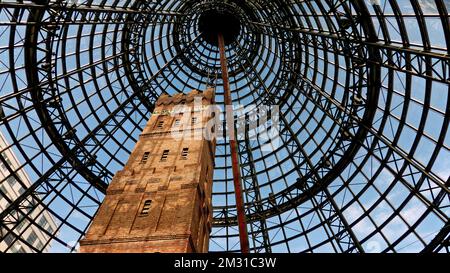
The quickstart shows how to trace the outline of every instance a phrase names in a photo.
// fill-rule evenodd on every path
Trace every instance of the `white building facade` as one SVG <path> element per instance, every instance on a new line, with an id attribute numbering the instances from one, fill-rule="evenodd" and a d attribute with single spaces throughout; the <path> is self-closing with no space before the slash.
<path id="1" fill-rule="evenodd" d="M 0 243 L 0 252 L 17 253 L 42 252 L 48 252 L 52 246 L 48 242 L 51 236 L 48 234 L 53 234 L 57 228 L 55 221 L 49 212 L 45 211 L 42 206 L 37 206 L 28 217 L 31 219 L 36 219 L 34 224 L 27 219 L 22 220 L 14 229 L 14 234 L 10 232 L 8 235 L 4 230 L 0 230 L 0 236 L 5 238 Z M 15 200 L 31 185 L 31 181 L 12 150 L 8 148 L 10 146 L 0 131 L 0 152 L 8 165 L 18 177 L 22 181 L 23 185 L 11 174 L 7 166 L 0 160 L 0 212 L 4 210 L 11 202 L 7 200 Z"/>

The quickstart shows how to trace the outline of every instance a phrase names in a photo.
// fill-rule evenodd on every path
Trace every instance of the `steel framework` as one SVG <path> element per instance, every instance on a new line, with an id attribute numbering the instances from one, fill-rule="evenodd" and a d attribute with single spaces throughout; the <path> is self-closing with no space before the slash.
<path id="1" fill-rule="evenodd" d="M 93 217 L 115 172 L 122 168 L 152 111 L 155 100 L 163 93 L 172 94 L 223 85 L 219 47 L 203 37 L 198 25 L 202 14 L 212 11 L 232 13 L 239 21 L 240 31 L 234 41 L 227 41 L 224 54 L 227 58 L 231 103 L 258 110 L 266 105 L 277 105 L 280 109 L 278 118 L 279 134 L 272 140 L 280 142 L 267 150 L 267 143 L 257 136 L 252 126 L 259 117 L 251 112 L 236 114 L 237 126 L 247 128 L 245 135 L 237 140 L 250 252 L 450 252 L 450 22 L 449 18 L 450 0 L 271 0 L 168 0 L 156 1 L 134 0 L 26 0 L 0 2 L 0 130 L 10 145 L 0 148 L 0 164 L 5 175 L 0 181 L 0 198 L 7 205 L 0 208 L 0 241 L 8 241 L 6 252 L 14 252 L 18 244 L 26 245 L 38 253 L 51 244 L 53 251 L 74 251 Z M 229 139 L 223 130 L 223 138 L 218 139 L 213 189 L 214 223 L 210 251 L 240 252 L 240 248 Z M 36 226 L 50 238 L 46 245 L 38 247 L 22 236 L 30 226 Z M 40 207 L 51 213 L 59 227 L 51 233 L 40 224 L 40 213 L 31 213 Z M 20 197 L 12 199 L 1 187 L 13 179 L 22 187 Z M 4 150 L 12 150 L 22 164 L 17 169 L 9 165 L 3 155 Z M 223 88 L 216 88 L 216 102 L 225 105 Z M 33 184 L 29 187 L 18 174 L 18 170 L 24 170 Z"/>

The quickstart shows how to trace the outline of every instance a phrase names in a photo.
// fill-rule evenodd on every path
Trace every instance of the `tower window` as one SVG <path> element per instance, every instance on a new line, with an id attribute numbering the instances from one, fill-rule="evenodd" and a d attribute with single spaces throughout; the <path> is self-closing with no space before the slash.
<path id="1" fill-rule="evenodd" d="M 142 162 L 143 164 L 147 162 L 148 158 L 149 158 L 150 152 L 145 152 L 141 160 L 141 164 Z"/>
<path id="2" fill-rule="evenodd" d="M 169 150 L 164 150 L 161 158 L 161 161 L 167 161 L 168 155 L 169 154 Z"/>
<path id="3" fill-rule="evenodd" d="M 157 126 L 158 129 L 162 129 L 164 124 L 164 121 L 158 121 Z"/>
<path id="4" fill-rule="evenodd" d="M 181 157 L 184 161 L 185 160 L 188 158 L 189 148 L 183 148 L 181 155 Z"/>
<path id="5" fill-rule="evenodd" d="M 151 207 L 151 202 L 153 201 L 149 200 L 146 200 L 144 203 L 144 205 L 141 212 L 141 215 L 148 215 Z"/>

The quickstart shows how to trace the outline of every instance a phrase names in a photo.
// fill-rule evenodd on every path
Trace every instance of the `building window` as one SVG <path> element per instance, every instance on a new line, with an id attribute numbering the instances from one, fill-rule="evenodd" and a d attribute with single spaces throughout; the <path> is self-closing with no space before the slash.
<path id="1" fill-rule="evenodd" d="M 45 228 L 48 223 L 46 219 L 44 219 L 46 218 L 42 216 L 39 221 L 39 226 Z"/>
<path id="2" fill-rule="evenodd" d="M 169 154 L 169 150 L 164 150 L 161 158 L 161 161 L 167 161 L 168 155 Z"/>
<path id="3" fill-rule="evenodd" d="M 191 123 L 192 125 L 196 124 L 198 120 L 197 117 L 193 117 L 191 121 Z"/>
<path id="4" fill-rule="evenodd" d="M 42 251 L 44 246 L 42 242 L 41 241 L 37 241 L 39 242 L 36 244 L 36 249 L 39 249 L 37 250 Z"/>
<path id="5" fill-rule="evenodd" d="M 26 253 L 25 249 L 19 244 L 17 246 L 16 244 L 15 250 L 12 250 L 12 252 L 17 253 Z"/>
<path id="6" fill-rule="evenodd" d="M 4 236 L 4 241 L 8 247 L 9 246 L 12 244 L 14 240 L 14 236 L 10 233 L 5 237 Z"/>
<path id="7" fill-rule="evenodd" d="M 175 128 L 176 127 L 179 127 L 181 123 L 181 120 L 180 119 L 176 119 L 174 123 Z"/>
<path id="8" fill-rule="evenodd" d="M 14 187 L 17 182 L 17 180 L 12 176 L 11 176 L 7 178 L 7 181 L 11 187 Z"/>
<path id="9" fill-rule="evenodd" d="M 189 152 L 189 148 L 183 148 L 181 155 L 181 157 L 183 160 L 187 160 Z"/>
<path id="10" fill-rule="evenodd" d="M 2 184 L 0 184 L 0 191 L 5 195 L 7 195 L 7 191 L 4 185 Z"/>
<path id="11" fill-rule="evenodd" d="M 6 154 L 6 153 L 3 152 L 1 155 L 3 156 L 5 160 L 7 165 L 12 166 L 12 164 L 10 160 Z M 7 171 L 9 169 L 2 163 L 1 162 L 1 166 L 3 170 Z"/>
<path id="12" fill-rule="evenodd" d="M 35 232 L 33 230 L 28 237 L 26 241 L 31 245 L 33 245 L 36 240 L 38 240 L 38 238 Z"/>
<path id="13" fill-rule="evenodd" d="M 1 165 L 3 170 L 6 171 L 9 169 L 5 166 L 8 165 L 11 166 L 12 164 L 11 165 L 11 160 L 8 160 L 10 159 L 4 156 L 6 163 L 6 165 L 4 165 L 2 162 L 0 165 Z"/>
<path id="14" fill-rule="evenodd" d="M 157 126 L 158 129 L 162 129 L 164 124 L 164 121 L 158 121 Z"/>
<path id="15" fill-rule="evenodd" d="M 46 229 L 48 232 L 53 234 L 55 230 L 53 228 L 50 224 L 47 229 L 46 227 Z"/>
<path id="16" fill-rule="evenodd" d="M 24 226 L 27 222 L 27 221 L 26 219 L 22 219 L 18 225 L 17 224 L 16 230 L 20 232 Z"/>
<path id="17" fill-rule="evenodd" d="M 153 201 L 149 200 L 146 200 L 144 203 L 144 205 L 141 212 L 141 215 L 146 216 L 144 215 L 148 215 L 151 207 L 151 202 Z"/>
<path id="18" fill-rule="evenodd" d="M 146 163 L 149 157 L 150 153 L 151 152 L 145 152 L 141 160 L 141 163 L 144 164 Z"/>

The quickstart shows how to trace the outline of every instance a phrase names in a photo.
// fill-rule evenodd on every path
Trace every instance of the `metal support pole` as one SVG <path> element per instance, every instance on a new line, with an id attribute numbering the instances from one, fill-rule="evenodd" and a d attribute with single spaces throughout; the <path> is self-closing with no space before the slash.
<path id="1" fill-rule="evenodd" d="M 219 32 L 218 37 L 218 42 L 220 54 L 220 58 L 224 91 L 224 101 L 226 113 L 226 121 L 231 153 L 232 161 L 233 179 L 234 183 L 237 214 L 240 241 L 241 253 L 249 253 L 249 244 L 247 228 L 242 189 L 240 171 L 238 156 L 237 144 L 235 135 L 234 120 L 234 115 L 232 109 L 232 103 L 229 83 L 227 59 L 225 53 L 225 44 L 223 35 Z"/>

